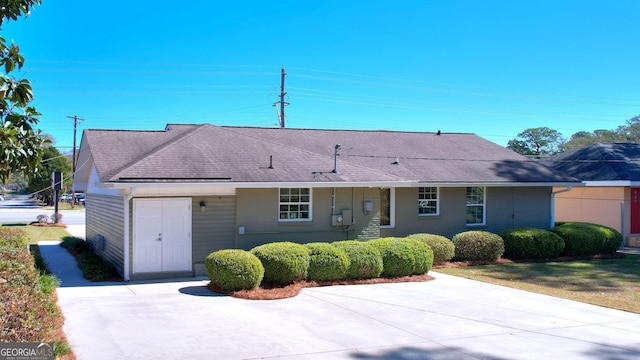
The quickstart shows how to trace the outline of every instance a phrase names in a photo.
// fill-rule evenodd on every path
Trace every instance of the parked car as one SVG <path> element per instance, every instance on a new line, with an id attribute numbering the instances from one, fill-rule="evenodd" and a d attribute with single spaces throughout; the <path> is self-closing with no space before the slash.
<path id="1" fill-rule="evenodd" d="M 76 204 L 85 205 L 85 201 L 86 199 L 85 194 L 81 193 L 77 193 L 75 194 Z"/>

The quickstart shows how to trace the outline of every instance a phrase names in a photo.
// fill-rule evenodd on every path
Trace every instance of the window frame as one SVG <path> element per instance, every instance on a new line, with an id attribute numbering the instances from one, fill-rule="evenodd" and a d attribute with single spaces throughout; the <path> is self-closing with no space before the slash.
<path id="1" fill-rule="evenodd" d="M 481 226 L 486 225 L 486 204 L 487 188 L 483 186 L 474 186 L 465 188 L 466 192 L 465 197 L 466 209 L 465 213 L 466 223 L 467 226 Z M 468 223 L 469 207 L 482 207 L 482 223 Z M 469 189 L 478 188 L 482 189 L 482 203 L 470 203 L 468 193 Z"/>
<path id="2" fill-rule="evenodd" d="M 382 229 L 390 229 L 395 228 L 395 188 L 391 187 L 387 188 L 381 188 L 380 190 L 386 189 L 389 190 L 389 225 L 384 225 L 380 224 L 379 227 Z M 380 201 L 380 211 L 382 214 L 382 201 Z"/>
<path id="3" fill-rule="evenodd" d="M 418 216 L 425 217 L 434 216 L 438 216 L 440 215 L 439 211 L 440 197 L 440 188 L 438 187 L 419 187 L 418 190 Z M 421 210 L 420 202 L 423 201 L 435 201 L 435 213 L 420 213 L 420 208 Z M 434 199 L 422 199 L 420 198 L 423 193 L 422 189 L 435 189 L 435 194 L 436 198 Z"/>
<path id="4" fill-rule="evenodd" d="M 278 207 L 277 214 L 278 222 L 286 223 L 295 222 L 308 222 L 313 221 L 313 215 L 312 211 L 313 207 L 313 188 L 307 187 L 282 187 L 278 189 L 277 195 L 278 197 Z M 287 206 L 296 205 L 300 206 L 304 205 L 308 205 L 308 218 L 301 217 L 293 218 L 281 218 L 282 211 L 281 208 L 283 205 Z M 286 196 L 292 197 L 291 190 L 294 189 L 302 190 L 304 189 L 308 190 L 309 202 L 299 201 L 291 201 L 285 202 L 281 201 L 283 195 L 281 191 L 288 188 L 289 192 Z M 302 210 L 297 210 L 295 213 L 299 214 L 303 212 Z M 290 216 L 293 212 L 290 210 L 286 212 Z"/>

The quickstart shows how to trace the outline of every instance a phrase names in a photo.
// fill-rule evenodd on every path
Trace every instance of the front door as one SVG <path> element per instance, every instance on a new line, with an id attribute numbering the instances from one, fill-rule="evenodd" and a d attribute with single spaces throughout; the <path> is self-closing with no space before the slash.
<path id="1" fill-rule="evenodd" d="M 173 198 L 169 199 L 134 199 L 133 206 L 133 273 L 158 272 L 168 272 L 191 271 L 191 199 L 185 198 Z"/>
<path id="2" fill-rule="evenodd" d="M 640 188 L 631 188 L 631 204 L 630 208 L 631 215 L 630 226 L 630 230 L 632 234 L 640 234 Z"/>

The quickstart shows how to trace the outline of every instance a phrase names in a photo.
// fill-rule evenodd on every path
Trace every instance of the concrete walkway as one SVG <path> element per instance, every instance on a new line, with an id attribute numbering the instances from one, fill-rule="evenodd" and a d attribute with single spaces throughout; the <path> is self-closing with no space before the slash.
<path id="1" fill-rule="evenodd" d="M 432 272 L 436 279 L 428 282 L 324 287 L 304 289 L 298 296 L 290 299 L 267 301 L 242 300 L 210 292 L 205 286 L 208 281 L 194 278 L 162 282 L 92 283 L 80 278 L 74 259 L 58 245 L 42 242 L 41 252 L 52 269 L 63 280 L 58 292 L 59 304 L 66 319 L 64 329 L 78 359 L 265 359 L 627 359 L 640 358 L 640 315 L 502 287 Z"/>

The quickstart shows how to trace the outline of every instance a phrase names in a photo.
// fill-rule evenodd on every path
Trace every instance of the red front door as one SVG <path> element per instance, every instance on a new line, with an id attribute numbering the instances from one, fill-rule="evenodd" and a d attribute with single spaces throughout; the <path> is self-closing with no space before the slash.
<path id="1" fill-rule="evenodd" d="M 631 233 L 636 234 L 640 233 L 640 188 L 631 188 L 631 214 L 630 229 Z"/>

